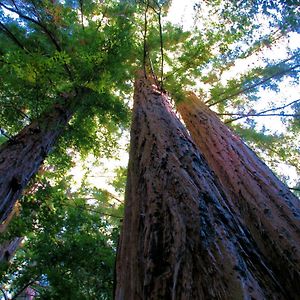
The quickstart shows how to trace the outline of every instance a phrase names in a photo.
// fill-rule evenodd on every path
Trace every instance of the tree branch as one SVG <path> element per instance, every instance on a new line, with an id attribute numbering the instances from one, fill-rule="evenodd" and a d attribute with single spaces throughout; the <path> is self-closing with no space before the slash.
<path id="1" fill-rule="evenodd" d="M 20 109 L 16 107 L 13 105 L 1 104 L 2 107 L 10 108 L 18 112 L 18 114 L 24 118 L 25 118 L 30 122 L 32 122 L 32 119 L 25 113 Z"/>
<path id="2" fill-rule="evenodd" d="M 158 3 L 157 5 L 159 6 L 158 19 L 159 25 L 160 39 L 160 43 L 161 61 L 161 72 L 160 79 L 161 77 L 160 84 L 161 89 L 163 89 L 163 82 L 164 70 L 163 72 L 164 66 L 164 59 L 163 42 L 162 24 L 161 17 L 161 8 Z"/>
<path id="3" fill-rule="evenodd" d="M 148 52 L 147 47 L 147 21 L 147 14 L 149 7 L 149 0 L 148 0 L 146 4 L 145 12 L 144 13 L 144 29 L 143 46 L 143 64 L 144 74 L 145 78 L 147 78 L 146 65 L 147 56 Z"/>
<path id="4" fill-rule="evenodd" d="M 8 300 L 8 298 L 6 294 L 4 289 L 0 287 L 0 291 L 1 291 L 3 295 L 5 300 Z"/>
<path id="5" fill-rule="evenodd" d="M 299 191 L 300 191 L 300 188 L 296 188 L 288 187 L 290 190 Z"/>
<path id="6" fill-rule="evenodd" d="M 213 106 L 226 100 L 234 97 L 246 92 L 267 82 L 273 78 L 277 76 L 280 76 L 285 74 L 288 72 L 300 67 L 300 64 L 298 64 L 288 69 L 278 72 L 265 78 L 264 78 L 258 82 L 247 87 L 243 89 L 241 89 L 234 93 L 221 99 L 216 101 L 211 104 L 208 103 L 214 99 L 212 98 L 208 99 L 210 100 L 205 101 L 205 104 L 208 104 L 209 107 Z M 279 65 L 288 61 L 298 56 L 297 54 L 277 64 L 278 65 Z M 217 96 L 220 96 L 227 92 L 224 92 Z"/>
<path id="7" fill-rule="evenodd" d="M 79 0 L 80 8 L 81 18 L 81 22 L 82 28 L 84 31 L 83 17 L 83 0 Z"/>
<path id="8" fill-rule="evenodd" d="M 11 299 L 12 300 L 16 300 L 19 295 L 28 287 L 37 281 L 40 276 L 37 276 L 36 278 L 28 283 L 19 290 Z"/>
<path id="9" fill-rule="evenodd" d="M 300 99 L 298 99 L 280 107 L 273 108 L 262 111 L 254 114 L 249 114 L 229 113 L 219 114 L 218 112 L 218 115 L 239 116 L 241 116 L 227 121 L 226 120 L 225 124 L 230 123 L 237 120 L 241 119 L 245 117 L 252 116 L 268 116 L 272 115 L 279 116 L 294 116 L 298 117 L 298 115 L 296 114 L 290 114 L 292 115 L 286 114 L 265 114 L 269 112 L 278 110 L 283 109 L 296 103 L 300 101 Z"/>
<path id="10" fill-rule="evenodd" d="M 269 114 L 237 114 L 239 113 L 234 114 L 228 113 L 229 114 L 223 113 L 225 114 L 219 114 L 217 115 L 222 115 L 235 116 L 236 115 L 241 117 L 235 119 L 226 121 L 225 124 L 230 123 L 239 119 L 247 117 L 265 117 L 272 116 L 289 117 L 296 117 L 296 118 L 300 117 L 300 114 L 275 114 L 277 113 Z"/>
<path id="11" fill-rule="evenodd" d="M 14 141 L 14 137 L 12 137 L 6 133 L 6 131 L 4 129 L 0 128 L 0 135 L 1 135 L 5 136 L 8 140 L 13 141 Z"/>
<path id="12" fill-rule="evenodd" d="M 16 45 L 26 52 L 28 52 L 29 54 L 29 52 L 25 47 L 16 37 L 0 20 L 0 28 L 2 28 L 2 30 Z"/>
<path id="13" fill-rule="evenodd" d="M 0 8 L 1 6 L 3 7 L 11 12 L 15 13 L 19 15 L 19 17 L 32 23 L 36 25 L 41 28 L 48 37 L 55 47 L 58 52 L 60 52 L 63 50 L 62 49 L 57 41 L 57 40 L 52 32 L 48 30 L 47 26 L 41 22 L 41 20 L 37 13 L 38 19 L 39 20 L 35 20 L 34 18 L 29 17 L 26 15 L 20 12 L 19 9 L 14 9 L 2 3 L 0 3 Z M 64 68 L 66 71 L 71 80 L 73 81 L 73 77 L 71 72 L 67 64 L 64 64 Z"/>

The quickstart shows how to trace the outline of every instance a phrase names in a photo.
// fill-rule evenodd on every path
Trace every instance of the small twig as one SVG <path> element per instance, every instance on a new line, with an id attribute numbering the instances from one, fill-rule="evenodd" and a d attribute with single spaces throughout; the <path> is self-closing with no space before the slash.
<path id="1" fill-rule="evenodd" d="M 280 107 L 273 108 L 259 112 L 255 114 L 252 114 L 255 116 L 264 115 L 266 116 L 268 112 L 274 111 L 278 110 L 283 109 L 296 103 L 300 101 L 300 99 L 298 99 Z M 250 114 L 231 114 L 227 113 L 229 114 L 217 114 L 220 115 L 237 115 L 241 116 L 227 121 L 224 123 L 229 123 L 240 119 L 252 115 Z M 297 116 L 297 114 L 293 115 L 291 116 Z M 289 116 L 287 115 L 280 115 L 283 116 Z"/>
<path id="2" fill-rule="evenodd" d="M 160 84 L 161 88 L 163 91 L 163 86 L 164 66 L 164 59 L 163 42 L 162 24 L 161 17 L 161 7 L 159 8 L 158 19 L 159 25 L 160 39 L 160 43 L 161 61 L 161 70 L 160 79 L 161 77 Z M 159 5 L 158 3 L 157 5 Z"/>
<path id="3" fill-rule="evenodd" d="M 267 82 L 276 76 L 280 76 L 299 67 L 300 67 L 300 65 L 298 64 L 288 69 L 281 71 L 269 76 L 264 78 L 258 82 L 249 86 L 244 89 L 241 89 L 234 93 L 221 99 L 216 101 L 211 104 L 208 103 L 214 99 L 212 98 L 204 102 L 210 107 L 222 102 L 226 100 L 239 95 L 255 88 Z M 277 66 L 290 60 L 298 56 L 298 54 L 296 54 L 281 62 L 277 64 Z M 227 92 L 224 92 L 220 94 L 219 93 L 218 97 L 226 93 Z"/>
<path id="4" fill-rule="evenodd" d="M 84 22 L 83 17 L 84 17 L 83 14 L 83 0 L 79 0 L 80 7 L 81 19 L 81 23 L 83 31 L 84 29 L 84 23 L 83 20 Z"/>
<path id="5" fill-rule="evenodd" d="M 146 67 L 147 53 L 148 55 L 147 46 L 147 21 L 147 14 L 149 7 L 149 0 L 148 0 L 146 6 L 144 14 L 144 29 L 143 46 L 143 63 L 144 75 L 146 79 L 147 77 Z"/>
<path id="6" fill-rule="evenodd" d="M 7 36 L 18 46 L 23 50 L 24 50 L 24 51 L 29 53 L 29 52 L 25 47 L 17 38 L 1 21 L 0 23 L 0 28 L 2 28 L 2 29 Z"/>
<path id="7" fill-rule="evenodd" d="M 30 122 L 32 122 L 32 119 L 25 113 L 20 109 L 12 105 L 10 105 L 2 104 L 2 107 L 10 108 L 18 112 L 21 116 L 25 118 Z"/>
<path id="8" fill-rule="evenodd" d="M 0 135 L 2 135 L 9 139 L 10 141 L 14 141 L 14 137 L 9 136 L 5 131 L 4 129 L 0 128 Z"/>
<path id="9" fill-rule="evenodd" d="M 96 33 L 98 31 L 101 26 L 104 19 L 106 15 L 107 11 L 107 7 L 105 7 L 105 9 L 103 13 L 101 14 L 103 14 L 101 20 L 99 20 L 96 30 Z"/>
<path id="10" fill-rule="evenodd" d="M 227 114 L 226 113 L 224 114 L 217 114 L 220 115 L 227 115 L 232 116 L 236 115 L 241 117 L 235 119 L 229 120 L 223 123 L 226 123 L 224 124 L 230 123 L 239 119 L 247 117 L 267 117 L 271 116 L 286 117 L 292 117 L 299 118 L 300 116 L 300 114 L 275 114 L 277 113 L 269 114 L 229 114 L 231 113 Z"/>
<path id="11" fill-rule="evenodd" d="M 296 188 L 288 187 L 290 190 L 299 191 L 300 191 L 300 188 Z"/>
<path id="12" fill-rule="evenodd" d="M 4 288 L 3 290 L 0 286 L 0 289 L 3 294 L 5 300 L 8 300 L 8 298 L 4 290 Z"/>
<path id="13" fill-rule="evenodd" d="M 19 295 L 28 287 L 37 281 L 40 276 L 40 275 L 38 276 L 33 280 L 28 283 L 19 290 L 11 299 L 12 300 L 16 300 Z"/>

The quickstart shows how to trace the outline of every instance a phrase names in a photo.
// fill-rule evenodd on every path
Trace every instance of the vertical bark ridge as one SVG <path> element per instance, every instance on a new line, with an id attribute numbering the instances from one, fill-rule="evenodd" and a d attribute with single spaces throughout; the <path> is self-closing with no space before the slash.
<path id="1" fill-rule="evenodd" d="M 84 92 L 79 92 L 77 96 L 65 100 L 65 104 L 55 104 L 50 111 L 44 114 L 25 128 L 11 140 L 0 146 L 0 223 L 4 222 L 12 210 L 17 200 L 21 195 L 23 190 L 26 186 L 31 178 L 38 170 L 47 155 L 48 155 L 57 139 L 72 116 L 77 103 L 82 96 Z"/>
<path id="2" fill-rule="evenodd" d="M 227 197 L 228 204 L 237 216 L 248 229 L 261 251 L 267 259 L 277 279 L 287 291 L 290 299 L 297 299 L 300 294 L 300 201 L 272 172 L 257 156 L 254 152 L 245 145 L 241 139 L 230 131 L 220 120 L 217 115 L 213 112 L 193 93 L 189 93 L 186 100 L 180 103 L 177 108 L 183 119 L 195 143 L 218 178 Z"/>
<path id="3" fill-rule="evenodd" d="M 189 134 L 171 109 L 166 95 L 161 93 L 141 75 L 136 81 L 135 87 L 130 154 L 125 202 L 125 213 L 118 251 L 116 269 L 116 299 L 183 299 L 285 299 L 284 288 L 278 283 L 259 252 L 249 234 L 240 222 L 235 219 L 217 180 L 200 153 L 190 139 Z"/>

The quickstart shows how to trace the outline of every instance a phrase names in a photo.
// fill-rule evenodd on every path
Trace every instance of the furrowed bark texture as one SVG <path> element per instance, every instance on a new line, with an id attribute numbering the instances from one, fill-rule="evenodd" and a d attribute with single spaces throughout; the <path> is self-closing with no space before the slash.
<path id="1" fill-rule="evenodd" d="M 229 128 L 224 125 L 215 113 L 211 110 L 191 92 L 185 101 L 180 103 L 177 108 L 193 138 L 198 148 L 204 156 L 210 167 L 216 174 L 221 183 L 228 200 L 227 204 L 248 229 L 260 250 L 268 260 L 268 264 L 277 280 L 285 289 L 289 299 L 300 299 L 300 201 L 272 172 L 257 156 L 254 152 L 247 147 L 240 138 L 231 132 Z"/>
<path id="2" fill-rule="evenodd" d="M 6 220 L 13 208 L 17 200 L 33 175 L 37 172 L 44 159 L 48 155 L 57 139 L 70 119 L 73 113 L 75 104 L 83 93 L 81 92 L 71 99 L 65 99 L 66 105 L 59 104 L 55 104 L 53 108 L 48 113 L 44 114 L 25 128 L 11 140 L 0 146 L 0 223 Z"/>
<path id="3" fill-rule="evenodd" d="M 216 179 L 204 159 L 190 139 L 185 128 L 171 110 L 167 97 L 161 93 L 142 76 L 136 80 L 135 89 L 130 154 L 125 206 L 125 213 L 118 251 L 116 269 L 116 285 L 115 298 L 119 300 L 132 299 L 171 299 L 175 300 L 202 299 L 285 299 L 284 289 L 276 281 L 248 232 L 234 216 L 227 205 L 227 201 Z"/>

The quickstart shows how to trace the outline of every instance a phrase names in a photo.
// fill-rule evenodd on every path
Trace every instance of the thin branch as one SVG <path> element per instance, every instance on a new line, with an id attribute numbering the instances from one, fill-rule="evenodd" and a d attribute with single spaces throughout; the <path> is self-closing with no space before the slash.
<path id="1" fill-rule="evenodd" d="M 19 9 L 16 4 L 15 1 L 16 0 L 12 0 L 13 3 L 16 9 L 19 10 Z"/>
<path id="2" fill-rule="evenodd" d="M 8 300 L 8 298 L 4 290 L 4 288 L 3 290 L 0 286 L 0 290 L 3 294 L 5 300 Z"/>
<path id="3" fill-rule="evenodd" d="M 295 100 L 287 104 L 280 107 L 273 108 L 259 112 L 259 114 L 263 114 L 268 112 L 277 110 L 282 109 L 283 109 L 296 103 L 300 101 L 300 99 L 296 99 L 298 100 Z"/>
<path id="4" fill-rule="evenodd" d="M 16 37 L 0 20 L 0 28 L 2 28 L 3 32 L 19 47 L 26 52 L 29 52 L 25 47 Z"/>
<path id="5" fill-rule="evenodd" d="M 113 194 L 108 191 L 105 191 L 105 193 L 106 193 L 115 200 L 122 204 L 125 202 L 123 201 Z"/>
<path id="6" fill-rule="evenodd" d="M 298 99 L 280 107 L 273 108 L 269 109 L 253 114 L 255 116 L 265 115 L 266 116 L 268 112 L 274 111 L 278 110 L 283 109 L 296 103 L 300 101 L 300 99 Z M 248 116 L 251 116 L 251 114 L 241 114 L 235 113 L 231 114 L 227 113 L 229 114 L 217 114 L 220 115 L 230 115 L 235 116 L 233 115 L 241 116 L 227 121 L 224 123 L 230 123 L 237 120 L 241 119 Z M 288 116 L 286 115 L 280 115 L 283 116 Z M 294 116 L 298 116 L 296 115 L 291 115 Z"/>
<path id="7" fill-rule="evenodd" d="M 104 19 L 106 15 L 108 9 L 107 8 L 106 6 L 105 9 L 103 13 L 101 14 L 103 14 L 101 20 L 100 19 L 97 25 L 96 32 L 98 31 L 101 26 Z"/>
<path id="8" fill-rule="evenodd" d="M 18 112 L 18 114 L 25 118 L 30 122 L 33 120 L 25 113 L 20 109 L 12 105 L 1 104 L 2 107 L 10 108 Z"/>
<path id="9" fill-rule="evenodd" d="M 106 194 L 121 204 L 125 203 L 124 202 L 124 201 L 120 199 L 116 196 L 106 190 L 102 191 L 104 195 L 105 194 Z M 84 200 L 97 200 L 97 198 L 95 197 L 87 197 L 89 198 L 84 198 Z"/>
<path id="10" fill-rule="evenodd" d="M 34 19 L 25 15 L 18 10 L 13 8 L 9 7 L 2 3 L 0 3 L 0 5 L 11 12 L 18 14 L 20 18 L 21 18 L 35 24 L 36 25 L 43 29 L 44 31 L 48 36 L 59 51 L 61 51 L 61 49 L 56 40 L 53 36 L 51 32 L 46 28 L 44 24 L 41 23 L 41 22 Z"/>
<path id="11" fill-rule="evenodd" d="M 269 144 L 265 144 L 266 149 L 267 149 L 272 152 L 276 154 L 280 157 L 282 157 L 282 156 L 279 151 L 270 145 Z M 298 166 L 292 158 L 292 160 L 288 159 L 287 158 L 286 163 L 291 166 L 292 166 L 299 172 L 300 170 Z"/>
<path id="12" fill-rule="evenodd" d="M 28 287 L 36 282 L 40 276 L 37 276 L 36 278 L 28 283 L 19 290 L 11 299 L 12 300 L 16 300 L 19 295 Z"/>
<path id="13" fill-rule="evenodd" d="M 7 140 L 14 141 L 14 137 L 9 136 L 5 131 L 4 129 L 0 128 L 0 135 L 2 135 L 6 137 L 7 138 L 9 139 Z"/>
<path id="14" fill-rule="evenodd" d="M 148 0 L 146 6 L 144 14 L 144 29 L 143 46 L 143 63 L 144 75 L 146 79 L 147 77 L 146 68 L 147 52 L 148 54 L 147 45 L 147 24 L 148 26 L 147 14 L 149 7 L 149 0 Z"/>
<path id="15" fill-rule="evenodd" d="M 253 84 L 246 88 L 238 91 L 237 92 L 223 98 L 207 106 L 211 107 L 228 99 L 230 99 L 234 97 L 249 91 L 267 82 L 276 76 L 280 76 L 299 67 L 300 67 L 300 64 L 298 64 L 288 69 L 277 73 L 267 77 L 263 79 L 257 83 Z M 211 101 L 210 99 L 208 102 Z"/>
<path id="16" fill-rule="evenodd" d="M 271 116 L 288 117 L 294 117 L 299 118 L 300 116 L 300 114 L 279 114 L 281 113 L 275 114 L 277 113 L 269 114 L 251 114 L 253 113 L 247 114 L 229 113 L 226 113 L 222 114 L 217 114 L 220 115 L 227 116 L 225 115 L 232 116 L 241 116 L 238 118 L 226 121 L 225 124 L 230 123 L 239 119 L 247 117 L 266 117 Z"/>
<path id="17" fill-rule="evenodd" d="M 79 0 L 80 7 L 81 19 L 81 23 L 83 31 L 84 29 L 84 25 L 83 22 L 84 24 L 83 20 L 84 22 L 83 16 L 84 18 L 83 13 L 83 0 Z"/>
<path id="18" fill-rule="evenodd" d="M 160 43 L 161 61 L 161 72 L 160 79 L 161 77 L 160 84 L 161 89 L 163 89 L 163 85 L 164 67 L 164 59 L 163 42 L 162 24 L 161 17 L 161 8 L 159 9 L 158 18 L 159 25 L 160 39 Z"/>
<path id="19" fill-rule="evenodd" d="M 38 15 L 38 21 L 33 18 L 27 16 L 22 13 L 17 9 L 14 9 L 5 5 L 2 3 L 0 3 L 0 8 L 1 6 L 3 7 L 11 12 L 15 13 L 19 15 L 19 17 L 32 23 L 36 25 L 41 28 L 51 41 L 54 45 L 56 49 L 58 52 L 62 52 L 62 49 L 56 39 L 53 33 L 50 31 L 48 29 L 41 21 L 40 17 Z M 68 75 L 73 82 L 73 77 L 71 72 L 67 64 L 64 64 L 64 67 Z"/>
<path id="20" fill-rule="evenodd" d="M 228 99 L 230 99 L 241 94 L 253 89 L 267 82 L 276 76 L 280 76 L 299 67 L 300 67 L 300 65 L 298 64 L 290 68 L 276 73 L 265 78 L 264 78 L 258 82 L 236 92 L 232 94 L 214 102 L 213 103 L 208 105 L 210 107 L 222 102 Z M 279 65 L 288 61 L 298 56 L 299 55 L 295 55 L 277 64 L 278 65 Z M 206 105 L 207 104 L 213 100 L 213 98 L 208 99 L 210 100 L 205 101 Z M 217 96 L 220 96 L 227 92 L 224 92 Z"/>
<path id="21" fill-rule="evenodd" d="M 290 190 L 299 191 L 300 191 L 300 188 L 296 188 L 288 187 Z"/>

